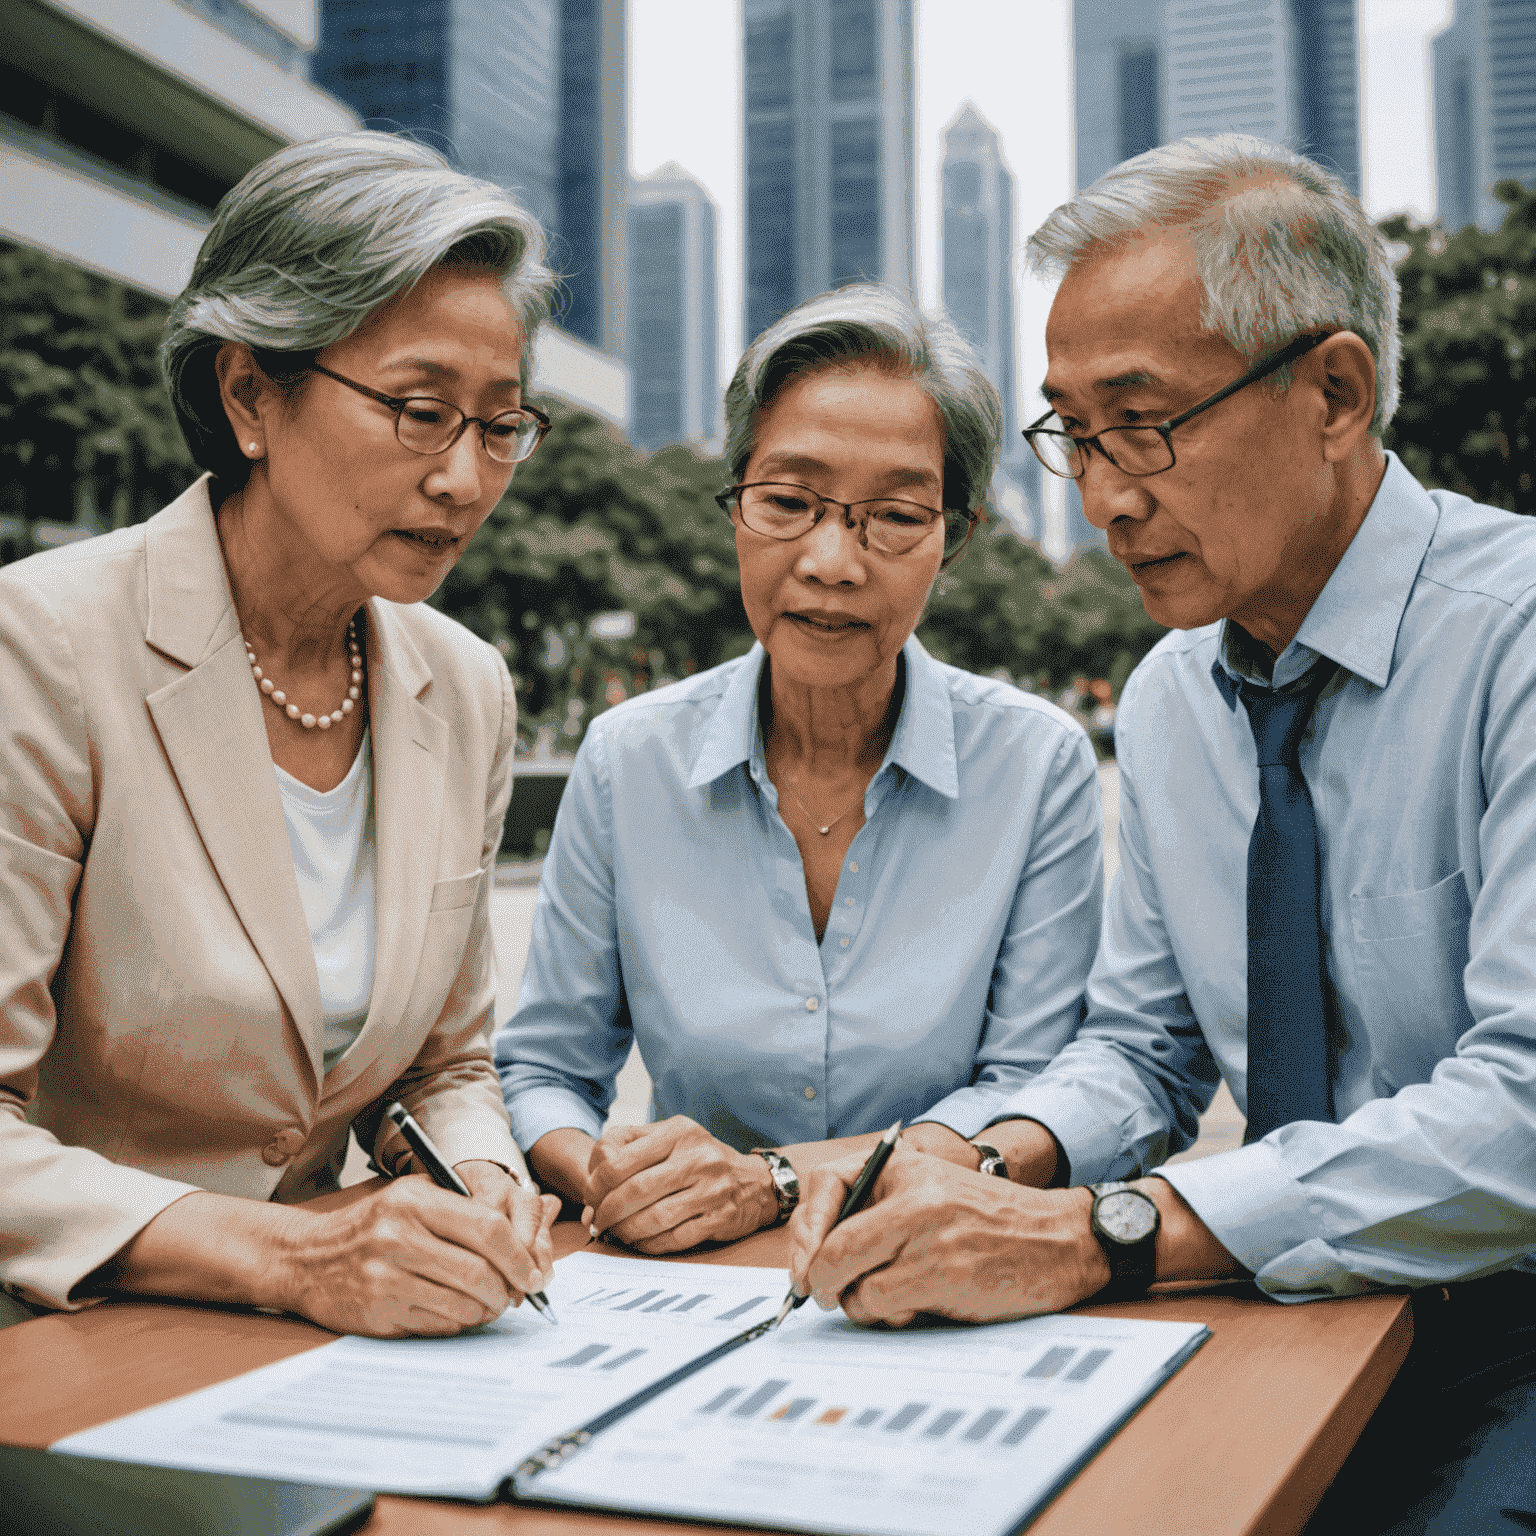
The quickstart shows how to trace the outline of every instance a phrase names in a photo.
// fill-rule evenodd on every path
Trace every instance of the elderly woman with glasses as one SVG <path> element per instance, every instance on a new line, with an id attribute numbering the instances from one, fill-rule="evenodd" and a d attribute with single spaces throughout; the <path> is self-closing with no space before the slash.
<path id="1" fill-rule="evenodd" d="M 984 1138 L 1012 1094 L 1072 1037 L 1100 927 L 1101 827 L 1094 758 L 1083 731 L 1047 702 L 935 661 L 913 635 L 940 570 L 966 547 L 987 493 L 1002 430 L 998 397 L 954 328 L 885 289 L 862 285 L 818 297 L 784 317 L 748 347 L 727 393 L 727 457 L 735 482 L 719 499 L 735 523 L 743 602 L 758 643 L 742 659 L 626 703 L 594 720 L 578 755 L 546 858 L 519 1007 L 494 1044 L 515 1133 L 539 1179 L 586 1208 L 592 1229 L 653 1254 L 739 1237 L 785 1218 L 797 1199 L 798 1169 L 861 1145 L 899 1118 L 910 1144 L 978 1170 L 1030 1180 L 1037 1170 L 1004 1165 Z M 651 1125 L 603 1130 L 630 1044 L 637 1043 L 653 1086 Z"/>
<path id="2" fill-rule="evenodd" d="M 117 1292 L 286 1308 L 340 1332 L 443 1334 L 487 1321 L 545 1282 L 555 1201 L 534 1191 L 511 1136 L 485 1040 L 495 989 L 487 885 L 510 789 L 516 706 L 501 656 L 425 605 L 549 425 L 522 401 L 531 341 L 552 291 L 539 226 L 503 189 L 456 173 L 433 151 L 380 134 L 361 133 L 289 147 L 253 170 L 223 201 L 167 324 L 162 361 L 184 433 L 205 476 L 146 524 L 16 563 L 0 573 L 0 847 L 6 928 L 0 982 L 0 1310 L 72 1309 Z M 399 1099 L 471 1191 L 469 1200 L 427 1179 L 385 1110 Z M 351 1128 L 378 1167 L 396 1175 L 337 1190 Z"/>

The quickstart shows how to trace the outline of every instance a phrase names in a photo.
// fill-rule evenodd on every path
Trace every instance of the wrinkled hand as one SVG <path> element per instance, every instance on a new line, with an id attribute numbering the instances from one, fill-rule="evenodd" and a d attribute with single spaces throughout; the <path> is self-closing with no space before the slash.
<path id="1" fill-rule="evenodd" d="M 904 1129 L 901 1134 L 902 1144 L 909 1149 L 942 1159 L 957 1166 L 974 1171 L 978 1168 L 981 1156 L 974 1143 L 938 1122 L 920 1122 Z"/>
<path id="2" fill-rule="evenodd" d="M 588 1171 L 588 1210 L 583 1217 L 598 1233 L 648 1254 L 676 1253 L 707 1241 L 729 1241 L 749 1235 L 777 1220 L 777 1200 L 767 1162 L 757 1155 L 736 1152 L 683 1115 L 650 1125 L 610 1129 L 592 1148 Z"/>
<path id="3" fill-rule="evenodd" d="M 331 1210 L 297 1206 L 275 1259 L 284 1307 L 336 1332 L 373 1336 L 450 1335 L 493 1320 L 528 1292 L 545 1286 L 553 1263 L 549 1227 L 560 1207 L 557 1199 L 523 1191 L 499 1165 L 476 1161 L 459 1164 L 457 1171 L 472 1192 L 473 1199 L 439 1188 L 423 1174 L 372 1182 L 368 1191 Z"/>
<path id="4" fill-rule="evenodd" d="M 853 1321 L 905 1326 L 921 1311 L 967 1321 L 991 1321 L 1062 1310 L 1099 1291 L 1109 1280 L 1108 1265 L 1089 1227 L 1090 1195 L 1086 1190 L 1039 1191 L 986 1176 L 898 1146 L 878 1181 L 870 1204 L 833 1230 L 833 1223 L 859 1171 L 860 1159 L 849 1158 L 809 1173 L 800 1205 L 790 1223 L 792 1280 L 800 1294 L 810 1294 L 825 1311 L 840 1305 Z"/>

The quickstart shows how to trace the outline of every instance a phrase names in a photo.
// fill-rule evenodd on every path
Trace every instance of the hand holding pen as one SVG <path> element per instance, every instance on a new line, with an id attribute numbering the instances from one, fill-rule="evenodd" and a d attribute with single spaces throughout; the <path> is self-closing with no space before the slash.
<path id="1" fill-rule="evenodd" d="M 834 1228 L 859 1210 L 867 1200 L 879 1176 L 895 1148 L 902 1129 L 902 1123 L 899 1119 L 884 1134 L 862 1167 L 832 1224 Z M 803 1304 L 810 1293 L 801 1294 L 792 1286 L 775 1320 L 775 1326 L 782 1322 L 790 1312 Z"/>
<path id="2" fill-rule="evenodd" d="M 400 1131 L 420 1165 L 439 1187 L 473 1200 L 473 1194 L 456 1171 L 448 1165 L 432 1141 L 398 1100 L 387 1108 L 387 1116 Z M 529 1303 L 553 1324 L 558 1324 L 545 1294 L 540 1291 L 527 1293 Z M 527 1176 L 513 1173 L 512 1178 L 524 1191 L 537 1194 L 537 1188 Z"/>

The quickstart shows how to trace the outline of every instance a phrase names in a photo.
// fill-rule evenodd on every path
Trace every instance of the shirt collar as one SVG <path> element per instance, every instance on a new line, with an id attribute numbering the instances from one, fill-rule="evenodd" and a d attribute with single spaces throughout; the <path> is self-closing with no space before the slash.
<path id="1" fill-rule="evenodd" d="M 1246 677 L 1265 686 L 1284 687 L 1296 681 L 1322 655 L 1377 687 L 1387 686 L 1401 621 L 1438 521 L 1438 507 L 1390 450 L 1385 475 L 1365 519 L 1287 649 L 1275 660 L 1272 678 L 1264 678 L 1259 661 L 1239 627 L 1224 619 L 1212 675 L 1231 709 L 1237 704 L 1237 682 Z"/>
<path id="2" fill-rule="evenodd" d="M 953 712 L 948 685 L 942 669 L 913 635 L 903 647 L 904 693 L 896 728 L 881 768 L 894 764 L 949 799 L 959 799 Z M 690 788 L 702 787 L 743 762 L 762 771 L 757 702 L 765 651 L 756 643 L 732 677 L 705 732 L 688 781 Z"/>

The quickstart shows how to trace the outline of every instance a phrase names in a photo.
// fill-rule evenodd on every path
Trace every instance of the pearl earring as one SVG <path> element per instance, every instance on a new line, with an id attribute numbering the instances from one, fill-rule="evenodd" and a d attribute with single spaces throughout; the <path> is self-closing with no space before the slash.
<path id="1" fill-rule="evenodd" d="M 253 455 L 257 455 L 259 451 L 259 447 L 257 443 L 253 441 L 248 446 L 248 451 Z"/>

